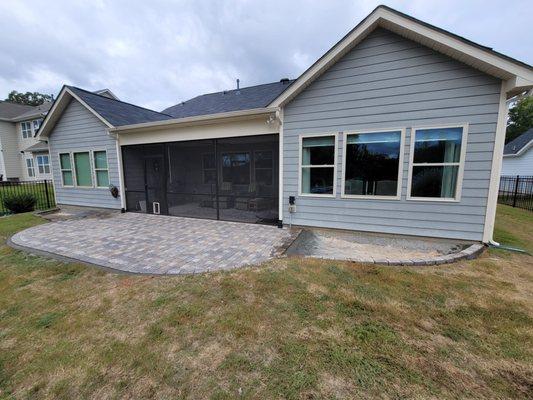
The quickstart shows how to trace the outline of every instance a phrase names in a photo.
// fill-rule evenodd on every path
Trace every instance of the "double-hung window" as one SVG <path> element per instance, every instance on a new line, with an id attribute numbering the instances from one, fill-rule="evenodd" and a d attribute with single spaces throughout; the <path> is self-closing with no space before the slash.
<path id="1" fill-rule="evenodd" d="M 40 127 L 43 120 L 44 119 L 37 119 L 32 121 L 33 130 L 33 134 L 35 135 Z"/>
<path id="2" fill-rule="evenodd" d="M 49 157 L 48 155 L 39 155 L 35 158 L 37 159 L 38 170 L 39 174 L 49 174 L 50 172 Z"/>
<path id="3" fill-rule="evenodd" d="M 60 161 L 60 166 L 63 186 L 74 186 L 71 157 L 69 153 L 62 153 L 59 155 Z"/>
<path id="4" fill-rule="evenodd" d="M 33 158 L 26 158 L 26 162 L 27 172 L 29 177 L 35 177 L 34 161 Z"/>
<path id="5" fill-rule="evenodd" d="M 32 136 L 32 122 L 30 121 L 23 121 L 25 122 L 21 122 L 21 126 L 22 136 L 24 138 L 31 138 Z"/>
<path id="6" fill-rule="evenodd" d="M 206 153 L 202 155 L 202 160 L 203 182 L 205 184 L 212 184 L 216 183 L 216 179 L 217 175 L 215 153 Z"/>
<path id="7" fill-rule="evenodd" d="M 107 159 L 107 154 L 105 150 L 101 151 L 93 151 L 94 164 L 94 168 L 96 181 L 96 187 L 105 187 L 105 188 L 109 187 L 109 177 Z"/>
<path id="8" fill-rule="evenodd" d="M 254 151 L 254 164 L 255 178 L 255 182 L 262 185 L 272 185 L 273 181 L 273 155 L 272 151 Z"/>
<path id="9" fill-rule="evenodd" d="M 331 135 L 300 136 L 300 170 L 299 191 L 300 195 L 326 196 L 330 197 L 335 195 L 336 169 L 335 165 L 336 159 L 336 134 L 329 134 Z"/>
<path id="10" fill-rule="evenodd" d="M 344 163 L 342 197 L 362 197 L 399 199 L 401 192 L 401 184 L 404 132 L 401 128 L 397 130 L 377 131 L 369 131 L 353 133 L 346 133 L 344 139 Z"/>
<path id="11" fill-rule="evenodd" d="M 453 201 L 460 198 L 462 174 L 465 162 L 467 125 L 437 128 L 415 128 L 412 133 L 411 144 L 410 184 L 408 199 L 429 200 L 433 199 Z"/>

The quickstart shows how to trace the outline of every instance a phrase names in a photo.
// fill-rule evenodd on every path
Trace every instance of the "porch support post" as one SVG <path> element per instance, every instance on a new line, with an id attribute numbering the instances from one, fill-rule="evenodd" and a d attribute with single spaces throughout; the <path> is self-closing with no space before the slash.
<path id="1" fill-rule="evenodd" d="M 283 117 L 284 109 L 280 108 L 277 114 L 279 122 L 279 132 L 278 136 L 279 146 L 279 167 L 278 165 L 279 173 L 279 194 L 278 227 L 283 228 L 283 222 L 284 196 L 283 189 L 284 185 L 283 178 L 283 162 L 284 158 L 283 149 L 283 122 L 284 124 Z"/>
<path id="2" fill-rule="evenodd" d="M 126 210 L 126 204 L 125 191 L 124 182 L 123 163 L 122 158 L 121 147 L 119 141 L 119 134 L 115 134 L 115 139 L 118 165 L 119 179 L 119 187 L 121 206 L 121 210 Z"/>

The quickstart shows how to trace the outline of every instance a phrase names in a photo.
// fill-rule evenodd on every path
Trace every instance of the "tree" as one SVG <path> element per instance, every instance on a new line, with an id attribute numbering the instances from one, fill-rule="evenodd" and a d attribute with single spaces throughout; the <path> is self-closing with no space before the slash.
<path id="1" fill-rule="evenodd" d="M 36 106 L 43 104 L 46 101 L 52 101 L 53 99 L 52 95 L 44 94 L 37 92 L 29 92 L 23 93 L 12 90 L 9 94 L 6 100 L 12 102 L 25 105 Z"/>
<path id="2" fill-rule="evenodd" d="M 528 96 L 520 99 L 516 103 L 509 111 L 509 115 L 506 132 L 506 144 L 529 129 L 533 127 L 533 96 Z"/>

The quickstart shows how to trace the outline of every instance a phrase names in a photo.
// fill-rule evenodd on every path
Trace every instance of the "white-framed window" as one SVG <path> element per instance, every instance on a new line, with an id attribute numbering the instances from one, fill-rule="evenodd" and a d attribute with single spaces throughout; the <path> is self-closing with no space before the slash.
<path id="1" fill-rule="evenodd" d="M 37 120 L 33 120 L 32 123 L 33 135 L 35 135 L 40 127 L 42 122 L 43 122 L 43 119 L 35 119 Z"/>
<path id="2" fill-rule="evenodd" d="M 411 141 L 408 191 L 407 200 L 444 201 L 459 201 L 461 196 L 462 180 L 466 153 L 468 124 L 456 125 L 433 127 L 420 127 L 412 128 Z"/>
<path id="3" fill-rule="evenodd" d="M 24 121 L 22 122 L 21 123 L 21 127 L 22 137 L 25 138 L 31 138 L 32 136 L 32 122 L 30 121 Z"/>
<path id="4" fill-rule="evenodd" d="M 104 150 L 93 150 L 94 173 L 96 182 L 96 186 L 98 187 L 109 188 L 109 177 L 107 157 L 107 152 Z"/>
<path id="5" fill-rule="evenodd" d="M 341 196 L 347 198 L 399 199 L 401 194 L 405 129 L 369 130 L 344 133 L 343 158 L 343 170 Z"/>
<path id="6" fill-rule="evenodd" d="M 26 163 L 27 173 L 29 177 L 35 177 L 35 173 L 34 162 L 33 158 L 26 158 Z"/>
<path id="7" fill-rule="evenodd" d="M 62 180 L 62 186 L 74 186 L 74 177 L 72 169 L 72 161 L 70 153 L 59 153 L 59 158 Z"/>
<path id="8" fill-rule="evenodd" d="M 299 196 L 335 197 L 336 193 L 336 171 L 337 149 L 337 133 L 325 133 L 323 134 L 310 134 L 300 135 L 299 142 Z"/>
<path id="9" fill-rule="evenodd" d="M 37 161 L 38 170 L 39 174 L 49 174 L 50 172 L 49 156 L 47 155 L 39 155 L 36 157 Z"/>
<path id="10" fill-rule="evenodd" d="M 92 171 L 91 164 L 91 155 L 90 151 L 81 151 L 79 152 L 73 152 L 74 169 L 75 181 L 76 186 L 85 187 L 93 187 Z"/>

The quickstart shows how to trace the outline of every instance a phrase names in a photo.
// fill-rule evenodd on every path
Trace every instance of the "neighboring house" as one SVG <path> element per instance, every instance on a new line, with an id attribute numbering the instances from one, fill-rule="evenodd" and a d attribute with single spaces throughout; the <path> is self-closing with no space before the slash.
<path id="1" fill-rule="evenodd" d="M 492 238 L 505 133 L 506 99 L 533 87 L 533 67 L 384 6 L 378 7 L 297 79 L 200 96 L 167 109 L 160 113 L 69 86 L 64 86 L 42 126 L 39 137 L 49 141 L 57 203 L 123 209 L 129 211 L 226 220 L 286 224 L 471 240 L 489 242 Z M 118 189 L 113 197 L 109 186 Z"/>
<path id="2" fill-rule="evenodd" d="M 24 181 L 46 179 L 51 179 L 50 161 L 47 144 L 39 141 L 35 136 L 45 116 L 53 103 L 47 102 L 39 106 L 32 106 L 22 105 L 5 101 L 0 101 L 0 173 L 3 181 L 9 180 Z"/>
<path id="3" fill-rule="evenodd" d="M 533 127 L 504 146 L 504 150 L 501 176 L 514 176 L 518 175 L 523 176 L 533 176 Z"/>

